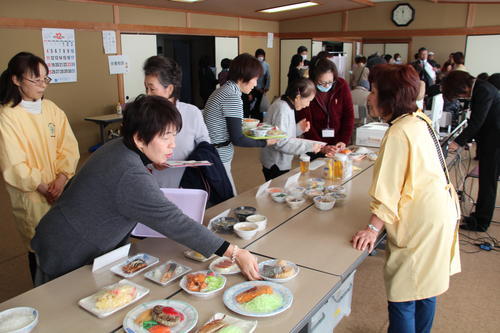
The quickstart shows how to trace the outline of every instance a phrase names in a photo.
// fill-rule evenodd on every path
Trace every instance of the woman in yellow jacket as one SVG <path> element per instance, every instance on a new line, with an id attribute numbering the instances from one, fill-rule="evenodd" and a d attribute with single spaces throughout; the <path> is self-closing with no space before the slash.
<path id="1" fill-rule="evenodd" d="M 42 59 L 30 53 L 20 52 L 9 61 L 7 69 L 0 76 L 0 167 L 11 202 L 16 226 L 28 250 L 28 255 L 32 277 L 36 269 L 35 257 L 29 245 L 39 221 L 61 194 L 68 179 L 74 175 L 79 157 L 78 145 L 64 112 L 52 102 L 43 98 L 44 92 L 51 80 L 48 76 L 48 67 Z"/>
<path id="2" fill-rule="evenodd" d="M 442 152 L 429 120 L 416 106 L 415 102 L 419 91 L 419 79 L 417 73 L 411 66 L 397 65 L 381 65 L 374 68 L 370 75 L 372 90 L 368 100 L 373 116 L 381 116 L 390 126 L 382 142 L 378 158 L 375 164 L 370 194 L 372 199 L 370 207 L 372 215 L 367 227 L 355 234 L 352 241 L 355 249 L 372 251 L 374 244 L 381 229 L 385 227 L 387 234 L 386 261 L 384 271 L 389 313 L 389 332 L 406 333 L 421 333 L 430 332 L 435 312 L 436 297 L 446 291 L 449 286 L 449 276 L 460 271 L 457 231 L 457 224 L 460 214 L 456 193 L 451 185 Z"/>

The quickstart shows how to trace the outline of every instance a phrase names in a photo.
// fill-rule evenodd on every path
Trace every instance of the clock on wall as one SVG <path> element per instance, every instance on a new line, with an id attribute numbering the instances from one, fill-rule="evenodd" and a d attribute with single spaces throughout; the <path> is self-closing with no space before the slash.
<path id="1" fill-rule="evenodd" d="M 403 3 L 396 5 L 394 9 L 392 10 L 392 14 L 391 18 L 393 22 L 396 26 L 407 26 L 414 20 L 415 14 L 415 10 L 410 4 L 406 3 Z"/>

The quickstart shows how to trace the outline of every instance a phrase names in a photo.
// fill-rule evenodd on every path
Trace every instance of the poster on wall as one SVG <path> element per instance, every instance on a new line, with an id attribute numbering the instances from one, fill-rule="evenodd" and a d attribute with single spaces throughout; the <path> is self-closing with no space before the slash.
<path id="1" fill-rule="evenodd" d="M 73 29 L 63 29 L 43 28 L 42 33 L 45 62 L 47 63 L 49 70 L 48 76 L 51 78 L 53 83 L 77 82 L 76 52 L 75 35 Z"/>
<path id="2" fill-rule="evenodd" d="M 268 33 L 267 34 L 267 48 L 273 48 L 274 34 L 275 33 L 270 32 Z"/>
<path id="3" fill-rule="evenodd" d="M 128 73 L 129 69 L 129 61 L 127 56 L 125 55 L 116 55 L 114 56 L 108 56 L 109 70 L 111 75 L 112 74 L 124 74 Z"/>
<path id="4" fill-rule="evenodd" d="M 106 54 L 115 54 L 117 53 L 116 40 L 116 35 L 115 31 L 111 31 L 105 30 L 106 31 L 102 31 L 103 39 L 103 45 L 105 53 Z"/>

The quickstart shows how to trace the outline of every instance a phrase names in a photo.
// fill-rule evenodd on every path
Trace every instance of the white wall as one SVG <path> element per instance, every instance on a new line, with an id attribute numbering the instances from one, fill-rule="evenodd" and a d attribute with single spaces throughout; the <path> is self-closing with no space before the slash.
<path id="1" fill-rule="evenodd" d="M 481 35 L 477 36 L 468 36 L 467 38 L 465 58 L 465 66 L 471 75 L 476 76 L 483 72 L 487 72 L 489 75 L 500 72 L 500 35 Z"/>
<path id="2" fill-rule="evenodd" d="M 238 47 L 239 41 L 237 37 L 215 37 L 215 60 L 217 75 L 222 69 L 220 64 L 222 59 L 227 58 L 233 60 L 239 53 Z"/>
<path id="3" fill-rule="evenodd" d="M 363 44 L 363 52 L 362 52 L 365 57 L 368 57 L 373 54 L 377 52 L 380 55 L 384 54 L 384 44 L 380 43 L 374 44 L 370 44 L 367 43 Z"/>
<path id="4" fill-rule="evenodd" d="M 122 34 L 121 36 L 122 52 L 123 55 L 127 55 L 129 59 L 129 72 L 124 75 L 124 89 L 126 101 L 131 101 L 140 94 L 145 93 L 144 82 L 143 65 L 146 59 L 157 54 L 157 48 L 156 35 Z"/>
<path id="5" fill-rule="evenodd" d="M 322 41 L 312 41 L 312 52 L 310 56 L 312 57 L 317 55 L 317 54 L 323 50 L 322 43 Z"/>

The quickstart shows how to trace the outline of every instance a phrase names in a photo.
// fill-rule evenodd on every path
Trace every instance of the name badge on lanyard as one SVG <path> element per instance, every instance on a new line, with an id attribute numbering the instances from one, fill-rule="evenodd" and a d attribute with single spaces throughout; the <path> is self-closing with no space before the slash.
<path id="1" fill-rule="evenodd" d="M 323 129 L 322 132 L 322 137 L 325 138 L 329 138 L 334 137 L 334 129 L 326 128 L 328 129 Z"/>

